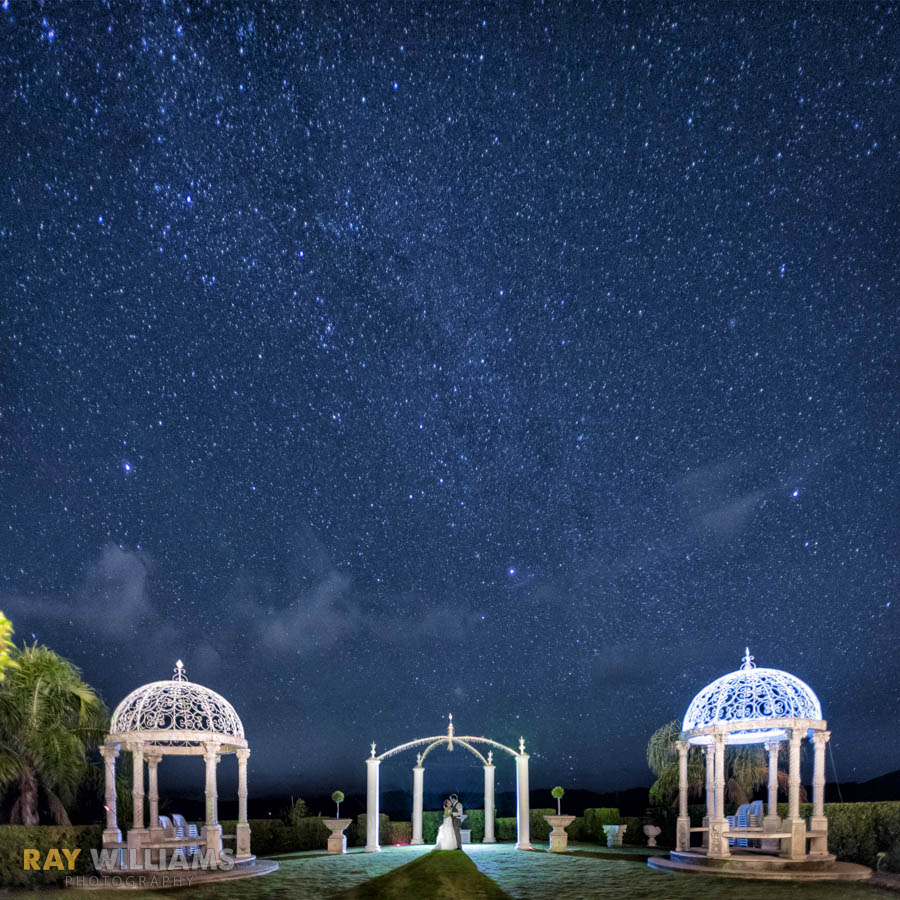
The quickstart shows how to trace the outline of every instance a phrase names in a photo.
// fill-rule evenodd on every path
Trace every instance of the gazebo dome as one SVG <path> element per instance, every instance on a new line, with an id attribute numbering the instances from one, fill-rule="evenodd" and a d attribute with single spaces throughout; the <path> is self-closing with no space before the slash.
<path id="1" fill-rule="evenodd" d="M 210 689 L 187 680 L 182 662 L 178 659 L 173 679 L 149 683 L 134 690 L 119 703 L 111 717 L 110 736 L 126 742 L 130 736 L 149 743 L 183 744 L 192 745 L 206 741 L 214 741 L 228 747 L 247 747 L 243 726 L 235 710 L 225 698 Z"/>
<path id="2" fill-rule="evenodd" d="M 781 670 L 755 667 L 748 648 L 741 668 L 721 677 L 705 687 L 694 697 L 683 719 L 682 732 L 686 733 L 715 726 L 730 726 L 726 740 L 727 744 L 757 743 L 769 740 L 782 740 L 787 736 L 782 722 L 778 727 L 767 727 L 767 720 L 803 719 L 822 721 L 821 705 L 815 693 L 804 681 L 789 673 Z M 690 744 L 712 743 L 711 734 L 687 735 Z"/>

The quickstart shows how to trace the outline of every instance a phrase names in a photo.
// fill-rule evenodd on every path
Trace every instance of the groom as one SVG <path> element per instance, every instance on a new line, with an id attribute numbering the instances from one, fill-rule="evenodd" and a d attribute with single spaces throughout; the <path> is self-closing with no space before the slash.
<path id="1" fill-rule="evenodd" d="M 452 824 L 456 843 L 456 849 L 461 851 L 461 823 L 463 815 L 463 808 L 456 794 L 450 795 Z"/>

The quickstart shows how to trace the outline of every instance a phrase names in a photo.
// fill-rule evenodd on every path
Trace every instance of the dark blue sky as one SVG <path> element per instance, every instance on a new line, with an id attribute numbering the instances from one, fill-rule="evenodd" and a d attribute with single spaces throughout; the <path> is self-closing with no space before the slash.
<path id="1" fill-rule="evenodd" d="M 746 643 L 760 665 L 789 669 L 821 696 L 840 779 L 862 779 L 895 768 L 900 699 L 898 316 L 898 8 L 883 4 L 634 5 L 9 3 L 2 4 L 0 271 L 0 601 L 22 641 L 36 638 L 72 658 L 113 707 L 133 686 L 170 675 L 174 660 L 235 703 L 254 749 L 250 786 L 361 784 L 370 740 L 386 747 L 445 729 L 451 711 L 460 731 L 529 743 L 535 784 L 617 788 L 649 780 L 643 753 L 650 732 L 683 712 L 701 686 L 738 666 Z M 407 788 L 409 758 L 382 773 Z"/>

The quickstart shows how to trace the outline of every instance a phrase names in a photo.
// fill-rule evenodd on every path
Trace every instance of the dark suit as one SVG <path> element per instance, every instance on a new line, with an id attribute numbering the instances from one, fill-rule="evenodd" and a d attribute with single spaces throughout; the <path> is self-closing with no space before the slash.
<path id="1" fill-rule="evenodd" d="M 452 825 L 458 850 L 461 850 L 461 823 L 463 812 L 463 808 L 460 802 L 458 801 L 451 807 Z"/>

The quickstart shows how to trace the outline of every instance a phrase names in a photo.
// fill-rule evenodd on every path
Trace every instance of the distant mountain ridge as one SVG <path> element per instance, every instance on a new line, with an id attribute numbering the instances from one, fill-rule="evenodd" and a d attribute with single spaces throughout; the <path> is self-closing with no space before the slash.
<path id="1" fill-rule="evenodd" d="M 636 787 L 614 792 L 598 792 L 574 788 L 566 790 L 562 803 L 563 813 L 581 815 L 586 808 L 616 807 L 622 816 L 643 816 L 650 803 L 648 787 Z M 826 802 L 853 802 L 900 801 L 900 769 L 863 782 L 827 783 L 826 788 Z M 163 794 L 163 806 L 169 811 L 179 812 L 192 821 L 203 818 L 203 792 L 193 791 L 180 794 Z M 380 811 L 396 821 L 410 821 L 412 806 L 412 793 L 404 790 L 384 790 L 380 796 Z M 248 811 L 251 818 L 280 818 L 290 806 L 291 795 L 285 794 L 249 798 Z M 294 789 L 293 798 L 303 797 L 312 815 L 334 815 L 334 805 L 329 794 Z M 513 817 L 516 813 L 516 791 L 503 791 L 495 796 L 495 805 L 498 817 Z M 355 817 L 365 811 L 365 792 L 348 793 L 340 808 L 343 816 Z M 556 803 L 547 787 L 530 790 L 531 808 L 556 808 Z M 459 791 L 464 807 L 483 808 L 483 796 L 479 790 Z M 226 820 L 236 818 L 237 803 L 224 796 L 219 799 L 220 818 Z M 439 809 L 445 794 L 425 791 L 424 809 Z M 811 797 L 811 788 L 807 785 L 807 793 Z"/>

